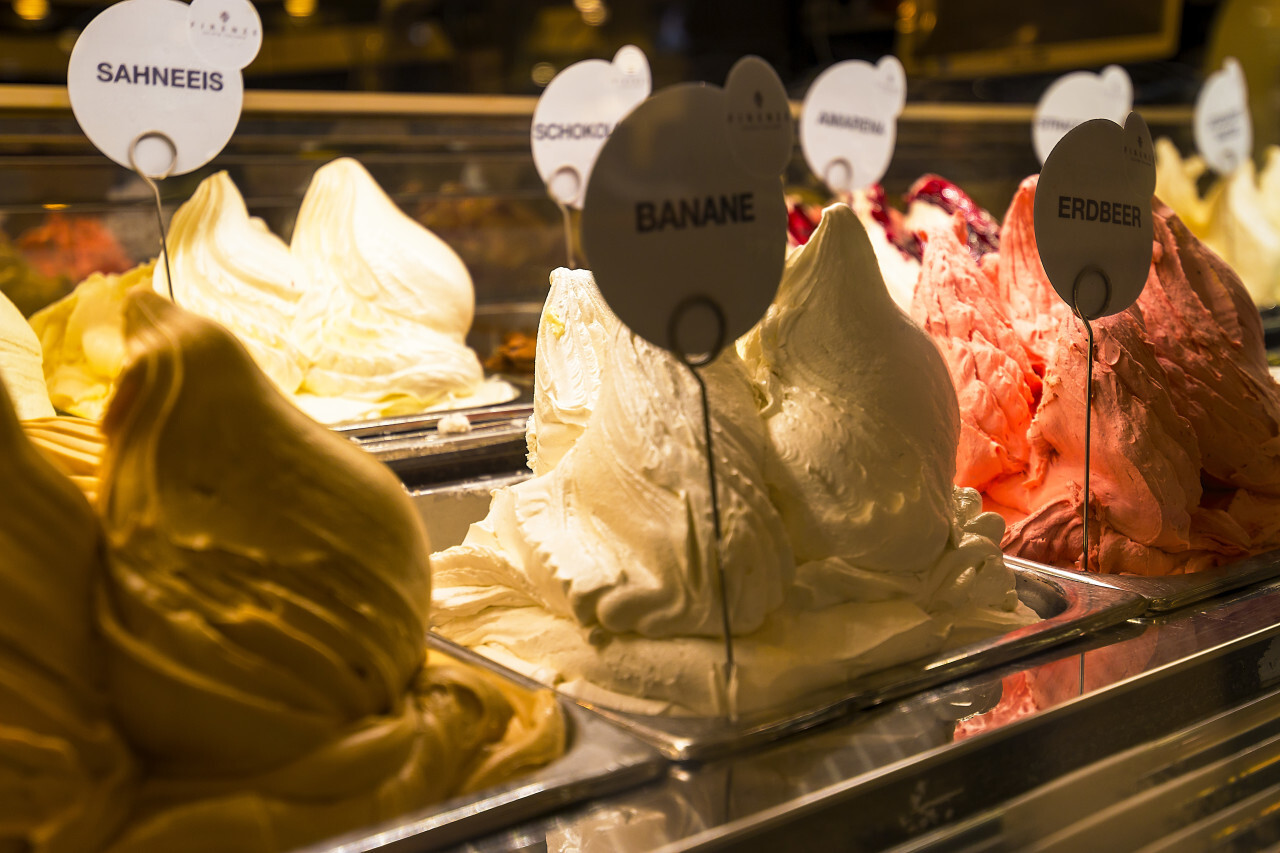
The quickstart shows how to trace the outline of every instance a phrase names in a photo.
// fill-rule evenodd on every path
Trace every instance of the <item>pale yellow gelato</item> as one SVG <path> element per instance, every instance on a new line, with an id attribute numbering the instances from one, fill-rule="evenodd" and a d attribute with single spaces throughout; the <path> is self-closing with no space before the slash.
<path id="1" fill-rule="evenodd" d="M 10 300 L 0 292 L 0 377 L 8 388 L 13 407 L 19 420 L 55 415 L 43 374 L 43 359 L 40 341 L 24 317 Z"/>

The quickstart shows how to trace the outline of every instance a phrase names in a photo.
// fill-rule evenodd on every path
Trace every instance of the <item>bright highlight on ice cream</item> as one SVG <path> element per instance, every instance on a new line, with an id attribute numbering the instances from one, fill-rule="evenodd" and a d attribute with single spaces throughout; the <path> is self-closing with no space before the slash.
<path id="1" fill-rule="evenodd" d="M 1238 275 L 1255 302 L 1262 307 L 1280 302 L 1280 200 L 1274 196 L 1280 188 L 1280 148 L 1272 147 L 1263 174 L 1257 174 L 1252 159 L 1246 159 L 1230 176 L 1216 181 L 1204 196 L 1200 194 L 1197 183 L 1205 172 L 1206 164 L 1199 156 L 1183 159 L 1174 145 L 1167 138 L 1156 141 L 1157 165 L 1157 195 L 1173 209 L 1192 232 L 1223 258 Z"/>
<path id="2" fill-rule="evenodd" d="M 271 233 L 263 221 L 249 215 L 243 199 L 225 170 L 202 181 L 193 195 L 173 216 L 167 238 L 173 298 L 181 307 L 217 321 L 234 333 L 250 352 L 257 364 L 285 394 L 296 392 L 303 383 L 305 361 L 290 337 L 301 292 L 296 281 L 292 257 L 288 245 Z M 169 296 L 170 284 L 163 257 L 154 267 L 154 288 L 160 295 Z"/>
<path id="3" fill-rule="evenodd" d="M 1090 564 L 1104 571 L 1159 575 L 1191 571 L 1280 546 L 1280 390 L 1268 373 L 1258 312 L 1234 272 L 1194 237 L 1178 217 L 1158 201 L 1153 204 L 1154 256 L 1144 292 L 1135 307 L 1096 323 L 1098 341 L 1094 385 Z M 955 482 L 981 490 L 987 508 L 997 510 L 1011 523 L 1004 539 L 1005 550 L 1036 560 L 1074 567 L 1081 556 L 1086 342 L 1083 328 L 1053 291 L 1040 265 L 1031 221 L 1036 179 L 1030 177 L 1020 188 L 1005 219 L 1000 252 L 975 263 L 953 229 L 931 234 L 912 314 L 940 345 L 961 401 L 961 442 Z"/>
<path id="4" fill-rule="evenodd" d="M 261 220 L 249 216 L 245 203 L 225 171 L 209 177 L 175 214 L 168 237 L 174 296 L 180 306 L 215 320 L 232 330 L 271 379 L 307 413 L 326 423 L 500 403 L 516 397 L 515 388 L 498 378 L 485 378 L 477 356 L 464 344 L 475 306 L 471 280 L 459 257 L 441 240 L 401 212 L 357 161 L 341 158 L 318 170 L 303 200 L 291 247 L 269 232 Z M 161 296 L 170 294 L 163 262 L 118 276 L 92 275 L 70 295 L 31 318 L 46 353 L 45 373 L 55 405 L 64 412 L 100 419 L 123 363 L 121 306 L 128 290 L 150 283 Z"/>
<path id="5" fill-rule="evenodd" d="M 1004 526 L 996 515 L 982 513 L 976 493 L 952 488 L 959 417 L 943 362 L 929 340 L 898 310 L 884 287 L 869 240 L 848 206 L 831 206 L 810 241 L 791 255 L 775 302 L 758 327 L 706 369 L 731 609 L 739 676 L 737 703 L 743 713 L 795 700 L 813 689 L 1035 620 L 1017 599 L 997 545 Z M 576 441 L 565 432 L 559 462 L 529 481 L 496 491 L 488 518 L 472 527 L 464 544 L 436 555 L 436 628 L 446 635 L 581 698 L 644 712 L 716 714 L 727 710 L 719 674 L 724 653 L 710 549 L 712 545 L 701 414 L 695 380 L 680 363 L 619 327 L 605 340 L 597 398 Z M 538 349 L 538 388 L 556 387 L 602 350 L 579 331 L 582 346 Z M 540 334 L 555 335 L 569 299 L 592 300 L 585 273 L 555 274 Z M 537 460 L 543 460 L 544 426 L 539 426 Z"/>
<path id="6" fill-rule="evenodd" d="M 291 248 L 301 291 L 294 337 L 308 365 L 299 404 L 324 422 L 503 402 L 516 396 L 513 387 L 497 379 L 486 380 L 477 357 L 464 343 L 475 309 L 471 279 L 461 260 L 444 242 L 402 212 L 357 161 L 345 157 L 319 168 L 304 198 L 294 230 Z"/>
<path id="7" fill-rule="evenodd" d="M 287 401 L 254 365 L 247 351 L 220 327 L 145 291 L 129 294 L 125 309 L 131 359 L 103 425 L 108 441 L 101 502 L 107 539 L 107 569 L 95 613 L 105 641 L 111 707 L 125 734 L 150 768 L 132 824 L 112 851 L 196 849 L 203 828 L 218 826 L 220 841 L 238 849 L 288 849 L 503 779 L 557 756 L 563 744 L 563 725 L 552 696 L 507 689 L 494 678 L 454 665 L 424 665 L 423 641 L 430 597 L 429 550 L 422 524 L 393 474 L 359 449 L 310 420 Z"/>

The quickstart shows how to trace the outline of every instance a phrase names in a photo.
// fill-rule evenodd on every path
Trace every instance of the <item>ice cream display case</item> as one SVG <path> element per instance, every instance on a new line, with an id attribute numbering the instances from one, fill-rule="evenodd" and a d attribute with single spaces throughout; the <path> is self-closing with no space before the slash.
<path id="1" fill-rule="evenodd" d="M 400 820 L 379 823 L 307 850 L 532 850 L 767 849 L 805 839 L 806 846 L 911 849 L 1073 849 L 1099 837 L 1175 847 L 1209 839 L 1244 847 L 1280 836 L 1273 814 L 1280 781 L 1271 777 L 1280 673 L 1277 656 L 1280 586 L 1267 583 L 1271 566 L 1206 574 L 1195 590 L 1074 578 L 1068 571 L 1018 567 L 1008 593 L 1043 621 L 971 647 L 931 646 L 935 654 L 859 682 L 792 716 L 734 723 L 611 711 L 600 717 L 560 699 L 578 737 L 565 757 L 527 779 Z M 565 262 L 563 214 L 546 196 L 528 153 L 531 98 L 259 93 L 248 94 L 244 119 L 227 149 L 206 169 L 160 185 L 173 240 L 175 212 L 200 192 L 200 182 L 224 169 L 262 228 L 286 240 L 306 225 L 308 188 L 322 166 L 355 158 L 397 207 L 449 244 L 469 271 L 476 299 L 467 340 L 491 376 L 511 385 L 512 399 L 452 411 L 392 412 L 335 424 L 333 429 L 391 467 L 412 493 L 435 550 L 458 546 L 489 509 L 492 492 L 529 482 L 526 464 L 549 459 L 552 440 L 526 438 L 534 400 L 533 351 L 551 270 Z M 92 150 L 75 125 L 61 89 L 0 86 L 0 227 L 8 237 L 0 284 L 25 314 L 33 314 L 92 273 L 120 274 L 157 254 L 156 214 L 145 185 Z M 1037 165 L 1029 141 L 1032 106 L 915 103 L 907 106 L 885 191 L 897 198 L 923 173 L 942 173 L 988 210 L 1003 211 Z M 1190 109 L 1144 109 L 1154 133 L 1188 145 Z M 788 169 L 788 183 L 801 194 L 818 192 L 798 152 Z M 386 226 L 385 252 L 409 251 L 413 233 Z M 484 667 L 486 656 L 437 638 L 432 642 Z M 965 586 L 987 563 L 979 563 L 939 583 Z M 952 545 L 983 531 L 955 521 Z M 666 752 L 662 763 L 613 724 Z M 454 558 L 439 586 L 462 589 Z M 170 271 L 181 306 L 183 265 Z M 524 670 L 517 683 L 555 682 Z"/>

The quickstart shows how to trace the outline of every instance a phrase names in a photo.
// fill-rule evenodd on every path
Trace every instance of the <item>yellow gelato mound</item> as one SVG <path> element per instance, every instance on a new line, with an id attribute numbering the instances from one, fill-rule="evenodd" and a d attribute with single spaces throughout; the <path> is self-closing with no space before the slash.
<path id="1" fill-rule="evenodd" d="M 363 451 L 308 418 L 285 398 L 228 331 L 147 291 L 129 293 L 124 310 L 130 359 L 102 426 L 108 442 L 100 500 L 108 541 L 107 573 L 97 615 L 108 649 L 109 692 L 120 726 L 154 771 L 142 794 L 138 820 L 113 850 L 200 850 L 203 830 L 217 827 L 223 849 L 284 849 L 399 814 L 548 761 L 563 749 L 563 721 L 551 696 L 518 695 L 484 675 L 459 668 L 424 667 L 423 641 L 430 595 L 429 544 L 420 520 L 395 476 Z"/>
<path id="2" fill-rule="evenodd" d="M 33 447 L 16 418 L 4 382 L 0 382 L 0 525 L 0 715 L 0 849 L 54 853 L 94 850 L 122 823 L 130 805 L 134 772 L 128 750 L 106 719 L 105 707 L 95 679 L 101 668 L 91 626 L 92 589 L 101 571 L 101 530 L 85 497 Z"/>
<path id="3" fill-rule="evenodd" d="M 50 400 L 58 410 L 93 420 L 101 420 L 125 360 L 124 330 L 122 308 L 125 294 L 134 289 L 151 287 L 154 262 L 141 265 L 121 275 L 95 273 L 85 280 L 70 295 L 31 316 L 30 323 L 38 338 L 44 354 L 43 370 Z"/>
<path id="4" fill-rule="evenodd" d="M 73 416 L 53 416 L 22 421 L 22 428 L 35 447 L 61 472 L 76 484 L 91 502 L 95 502 L 99 491 L 101 462 L 105 451 L 105 440 L 96 422 Z"/>

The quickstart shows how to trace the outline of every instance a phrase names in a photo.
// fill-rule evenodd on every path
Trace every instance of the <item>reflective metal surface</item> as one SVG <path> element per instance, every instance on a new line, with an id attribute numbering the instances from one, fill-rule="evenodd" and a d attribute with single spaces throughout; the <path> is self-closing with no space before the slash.
<path id="1" fill-rule="evenodd" d="M 878 705 L 984 669 L 988 669 L 1121 622 L 1143 612 L 1143 601 L 1138 597 L 1071 572 L 1025 565 L 1015 568 L 1019 598 L 1043 617 L 1039 622 L 1008 633 L 904 665 L 862 676 L 809 696 L 801 703 L 734 720 L 722 718 L 656 716 L 628 713 L 586 703 L 582 704 L 658 749 L 675 761 L 704 760 L 784 737 L 850 713 Z M 452 654 L 472 662 L 507 672 L 483 657 L 441 638 L 435 638 Z"/>
<path id="2" fill-rule="evenodd" d="M 1223 593 L 1243 588 L 1280 576 L 1280 549 L 1215 568 L 1184 575 L 1153 577 L 1130 575 L 1097 575 L 1097 579 L 1107 584 L 1136 593 L 1147 600 L 1147 612 L 1154 613 L 1170 611 L 1217 596 Z M 1005 557 L 1010 564 L 1034 564 L 1011 557 Z"/>
<path id="3" fill-rule="evenodd" d="M 377 826 L 370 827 L 300 850 L 295 853 L 354 853 L 371 850 L 405 852 L 435 850 L 594 797 L 605 796 L 651 780 L 666 772 L 666 762 L 652 749 L 567 701 L 561 701 L 569 731 L 568 749 L 560 759 L 513 782 L 442 803 Z M 512 679 L 535 690 L 538 686 L 515 674 Z"/>
<path id="4" fill-rule="evenodd" d="M 1151 619 L 1132 620 L 1030 659 L 847 717 L 761 748 L 709 762 L 683 765 L 660 781 L 455 847 L 472 853 L 664 850 L 878 849 L 919 842 L 937 831 L 967 827 L 973 834 L 934 849 L 1020 849 L 999 841 L 1008 829 L 999 817 L 1013 799 L 1146 742 L 1178 735 L 1179 731 L 1280 690 L 1280 584 L 1274 583 Z"/>

